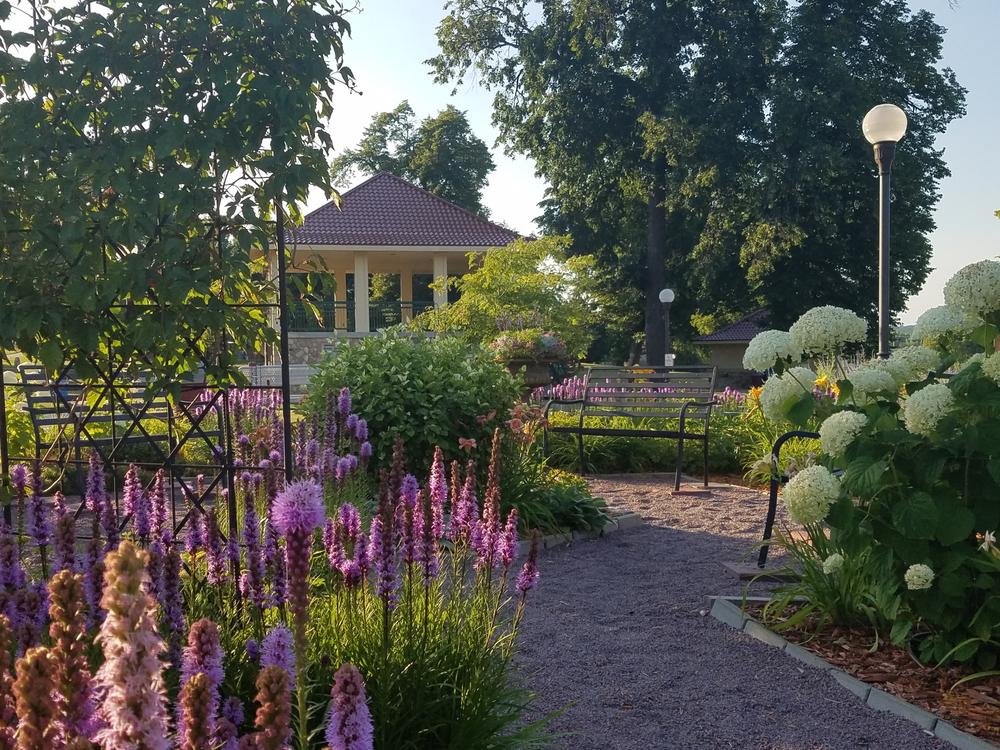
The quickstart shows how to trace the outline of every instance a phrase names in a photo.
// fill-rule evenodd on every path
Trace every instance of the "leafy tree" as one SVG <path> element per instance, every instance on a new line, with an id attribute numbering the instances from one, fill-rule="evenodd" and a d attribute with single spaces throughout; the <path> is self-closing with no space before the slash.
<path id="1" fill-rule="evenodd" d="M 503 248 L 491 248 L 485 254 L 470 253 L 471 273 L 450 282 L 461 292 L 458 300 L 439 311 L 430 311 L 414 322 L 418 325 L 427 325 L 437 331 L 460 330 L 466 338 L 477 343 L 489 343 L 501 335 L 498 319 L 541 318 L 542 324 L 526 327 L 543 327 L 558 333 L 572 356 L 583 356 L 592 340 L 592 305 L 589 294 L 592 259 L 588 256 L 567 256 L 570 238 L 550 236 L 537 240 L 519 239 Z"/>
<path id="2" fill-rule="evenodd" d="M 414 122 L 414 112 L 405 100 L 394 111 L 377 114 L 367 128 L 357 148 L 345 151 L 334 160 L 332 170 L 335 179 L 347 180 L 356 172 L 372 175 L 385 171 L 403 178 L 465 209 L 482 216 L 488 216 L 490 211 L 481 203 L 482 193 L 495 166 L 488 146 L 473 133 L 464 113 L 449 105 L 436 116 L 426 118 L 417 126 Z"/>
<path id="3" fill-rule="evenodd" d="M 273 285 L 255 273 L 251 252 L 269 245 L 275 235 L 273 204 L 286 202 L 293 218 L 311 186 L 334 196 L 327 158 L 332 143 L 321 121 L 330 113 L 336 83 L 351 85 L 353 74 L 343 63 L 341 36 L 350 30 L 338 0 L 223 0 L 210 4 L 185 0 L 148 3 L 85 0 L 67 3 L 33 2 L 29 30 L 18 31 L 10 16 L 23 10 L 0 2 L 0 320 L 0 349 L 15 348 L 53 368 L 72 363 L 83 376 L 94 377 L 93 361 L 111 356 L 151 371 L 158 379 L 174 381 L 209 358 L 207 375 L 223 380 L 236 376 L 223 341 L 252 352 L 274 338 L 263 311 L 253 305 L 267 300 Z"/>
<path id="4" fill-rule="evenodd" d="M 677 291 L 678 325 L 689 319 L 709 330 L 763 304 L 773 308 L 778 322 L 821 301 L 835 302 L 872 316 L 877 289 L 864 289 L 861 279 L 874 273 L 875 253 L 858 252 L 876 238 L 875 190 L 865 183 L 875 168 L 858 123 L 867 108 L 879 101 L 896 101 L 911 114 L 911 130 L 897 157 L 894 212 L 895 309 L 919 288 L 927 271 L 927 239 L 939 180 L 947 173 L 932 138 L 962 112 L 963 93 L 949 70 L 938 71 L 942 31 L 925 12 L 911 14 L 903 0 L 880 0 L 860 7 L 836 0 L 730 0 L 630 3 L 620 0 L 564 0 L 544 3 L 539 15 L 521 1 L 454 0 L 438 31 L 441 54 L 432 60 L 439 81 L 459 81 L 470 72 L 496 91 L 494 117 L 507 148 L 530 155 L 550 184 L 543 219 L 546 230 L 573 233 L 575 250 L 594 254 L 606 309 L 628 332 L 643 327 L 650 362 L 662 354 L 662 324 L 656 295 L 666 282 Z M 640 320 L 633 305 L 644 297 L 646 309 Z"/>

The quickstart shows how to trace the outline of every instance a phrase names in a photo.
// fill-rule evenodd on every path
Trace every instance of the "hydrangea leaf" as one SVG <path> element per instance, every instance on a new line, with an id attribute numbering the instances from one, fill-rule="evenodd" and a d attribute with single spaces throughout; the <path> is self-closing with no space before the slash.
<path id="1" fill-rule="evenodd" d="M 975 329 L 970 336 L 971 340 L 988 351 L 991 351 L 994 340 L 1000 333 L 994 325 L 984 324 Z"/>
<path id="2" fill-rule="evenodd" d="M 848 491 L 862 497 L 870 497 L 875 494 L 880 487 L 886 466 L 884 462 L 876 460 L 868 456 L 861 456 L 850 463 L 842 480 L 843 484 Z"/>
<path id="3" fill-rule="evenodd" d="M 923 492 L 917 492 L 895 505 L 892 510 L 892 520 L 897 530 L 906 537 L 913 539 L 930 539 L 934 537 L 939 519 L 938 509 L 930 495 Z"/>
<path id="4" fill-rule="evenodd" d="M 967 508 L 953 501 L 938 502 L 938 512 L 939 518 L 936 530 L 937 539 L 944 545 L 949 546 L 964 540 L 972 534 L 975 524 L 975 515 Z"/>
<path id="5" fill-rule="evenodd" d="M 789 397 L 782 405 L 788 419 L 792 423 L 797 426 L 803 427 L 807 426 L 815 408 L 816 400 L 811 392 L 806 392 L 796 397 Z"/>

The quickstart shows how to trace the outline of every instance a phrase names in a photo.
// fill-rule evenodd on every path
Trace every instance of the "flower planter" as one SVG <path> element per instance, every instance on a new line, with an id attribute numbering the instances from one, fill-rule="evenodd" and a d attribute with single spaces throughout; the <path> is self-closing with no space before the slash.
<path id="1" fill-rule="evenodd" d="M 517 358 L 507 361 L 505 366 L 509 373 L 514 376 L 523 369 L 523 379 L 526 387 L 535 388 L 552 383 L 552 378 L 549 372 L 549 366 L 559 360 L 549 359 L 534 360 Z"/>

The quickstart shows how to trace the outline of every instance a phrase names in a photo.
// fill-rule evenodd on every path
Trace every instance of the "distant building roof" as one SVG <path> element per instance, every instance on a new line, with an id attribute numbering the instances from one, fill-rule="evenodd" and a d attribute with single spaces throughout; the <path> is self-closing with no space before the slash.
<path id="1" fill-rule="evenodd" d="M 429 246 L 502 247 L 517 239 L 520 235 L 461 208 L 392 174 L 383 172 L 343 193 L 343 210 L 339 209 L 332 201 L 308 214 L 300 226 L 286 231 L 286 242 L 310 245 Z"/>
<path id="2" fill-rule="evenodd" d="M 735 322 L 728 325 L 713 333 L 697 337 L 694 341 L 700 343 L 734 343 L 749 342 L 752 338 L 765 329 L 761 327 L 766 323 L 767 310 L 760 309 Z"/>

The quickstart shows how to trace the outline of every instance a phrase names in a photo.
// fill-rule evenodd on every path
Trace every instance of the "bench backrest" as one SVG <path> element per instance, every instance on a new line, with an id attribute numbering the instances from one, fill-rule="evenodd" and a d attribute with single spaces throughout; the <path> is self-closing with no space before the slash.
<path id="1" fill-rule="evenodd" d="M 68 376 L 64 376 L 57 381 L 50 380 L 43 366 L 32 365 L 21 365 L 19 369 L 25 393 L 28 412 L 36 429 L 69 425 L 76 426 L 90 424 L 116 422 L 124 424 L 126 430 L 133 420 L 133 415 L 142 414 L 142 419 L 168 421 L 171 413 L 170 405 L 165 396 L 157 395 L 147 405 L 145 397 L 145 386 L 141 384 L 116 387 L 114 397 L 108 389 L 100 385 L 84 385 Z"/>
<path id="2" fill-rule="evenodd" d="M 684 403 L 701 401 L 703 405 L 687 407 L 686 418 L 707 420 L 711 412 L 711 402 L 714 396 L 717 371 L 715 366 L 661 367 L 645 367 L 627 368 L 599 366 L 588 368 L 581 416 L 624 416 L 632 418 L 663 418 L 670 419 L 679 417 Z"/>
<path id="3" fill-rule="evenodd" d="M 280 387 L 282 383 L 282 365 L 250 365 L 240 368 L 253 386 L 269 386 Z M 314 366 L 306 364 L 294 364 L 289 366 L 290 386 L 292 387 L 309 385 L 310 377 L 317 371 Z"/>

